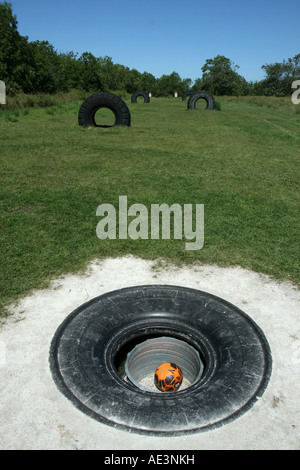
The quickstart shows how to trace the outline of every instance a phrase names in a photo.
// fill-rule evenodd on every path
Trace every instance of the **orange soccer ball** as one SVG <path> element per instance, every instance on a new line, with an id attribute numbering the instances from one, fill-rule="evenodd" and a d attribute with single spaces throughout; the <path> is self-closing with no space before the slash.
<path id="1" fill-rule="evenodd" d="M 156 386 L 160 391 L 165 392 L 169 392 L 176 391 L 179 389 L 183 379 L 183 375 L 181 370 L 176 364 L 169 362 L 165 362 L 160 365 L 155 371 L 154 380 Z"/>

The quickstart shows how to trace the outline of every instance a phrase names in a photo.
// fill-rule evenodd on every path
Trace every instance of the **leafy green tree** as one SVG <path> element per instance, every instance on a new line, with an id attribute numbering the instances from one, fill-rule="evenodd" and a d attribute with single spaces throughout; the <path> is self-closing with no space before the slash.
<path id="1" fill-rule="evenodd" d="M 12 3 L 4 2 L 0 4 L 0 79 L 6 82 L 7 93 L 11 94 L 21 90 L 21 85 L 17 82 L 25 78 L 25 68 L 23 64 L 23 60 L 26 55 L 26 49 L 28 42 L 28 38 L 20 35 L 18 31 L 18 24 L 17 19 L 12 10 Z"/>
<path id="2" fill-rule="evenodd" d="M 156 95 L 159 96 L 167 96 L 171 94 L 173 90 L 170 88 L 169 81 L 169 76 L 164 74 L 157 80 L 157 86 Z"/>
<path id="3" fill-rule="evenodd" d="M 81 88 L 87 91 L 98 91 L 103 89 L 103 80 L 100 73 L 99 61 L 97 59 L 92 53 L 88 52 L 84 52 L 78 59 L 79 64 L 80 76 L 79 88 Z"/>
<path id="4" fill-rule="evenodd" d="M 245 79 L 237 73 L 238 66 L 233 64 L 229 58 L 219 55 L 212 59 L 207 59 L 205 64 L 201 69 L 203 73 L 201 81 L 201 88 L 215 95 L 237 95 L 244 94 L 244 90 L 247 84 Z"/>
<path id="5" fill-rule="evenodd" d="M 179 74 L 178 73 L 174 71 L 169 76 L 168 83 L 169 81 L 169 90 L 171 94 L 174 94 L 175 91 L 179 92 L 181 87 L 182 81 L 182 80 Z"/>
<path id="6" fill-rule="evenodd" d="M 112 71 L 113 75 L 113 84 L 114 88 L 113 89 L 117 91 L 118 90 L 120 91 L 125 89 L 126 76 L 129 70 L 129 68 L 117 63 L 113 65 Z"/>
<path id="7" fill-rule="evenodd" d="M 79 55 L 71 50 L 71 52 L 59 54 L 59 67 L 60 71 L 59 76 L 59 87 L 60 91 L 67 91 L 71 89 L 80 88 L 81 83 L 80 66 L 77 56 Z"/>
<path id="8" fill-rule="evenodd" d="M 36 41 L 28 44 L 26 52 L 26 68 L 25 66 L 27 80 L 22 84 L 23 92 L 43 92 L 54 93 L 60 91 L 60 65 L 61 65 L 59 57 L 53 46 L 47 41 Z"/>
<path id="9" fill-rule="evenodd" d="M 156 90 L 156 81 L 157 83 L 155 76 L 150 73 L 146 72 L 145 72 L 141 75 L 140 79 L 141 89 L 144 90 L 149 93 L 150 92 L 155 94 Z"/>
<path id="10" fill-rule="evenodd" d="M 197 78 L 194 82 L 194 83 L 191 89 L 192 91 L 196 91 L 201 90 L 203 89 L 202 80 L 201 78 Z"/>
<path id="11" fill-rule="evenodd" d="M 181 92 L 182 81 L 179 75 L 179 74 L 174 71 L 169 75 L 165 75 L 165 74 L 160 77 L 157 82 L 157 90 L 156 92 L 157 96 L 166 96 L 173 95 L 175 91 Z"/>
<path id="12" fill-rule="evenodd" d="M 266 64 L 261 67 L 266 72 L 266 77 L 262 82 L 264 94 L 269 95 L 285 96 L 290 95 L 292 91 L 291 86 L 293 81 L 300 78 L 300 53 L 291 58 L 287 59 L 280 63 L 278 62 L 271 64 Z"/>
<path id="13" fill-rule="evenodd" d="M 100 57 L 97 59 L 99 74 L 100 74 L 102 87 L 107 90 L 113 90 L 117 88 L 117 80 L 115 70 L 115 68 L 111 57 L 107 56 L 103 57 L 105 58 Z"/>
<path id="14" fill-rule="evenodd" d="M 132 93 L 135 91 L 142 89 L 141 73 L 135 69 L 130 69 L 128 72 L 126 79 L 126 85 L 125 85 L 127 93 Z"/>
<path id="15" fill-rule="evenodd" d="M 181 83 L 179 87 L 179 91 L 180 95 L 181 95 L 186 92 L 190 90 L 192 85 L 192 80 L 189 78 L 185 78 L 187 79 L 182 79 Z"/>

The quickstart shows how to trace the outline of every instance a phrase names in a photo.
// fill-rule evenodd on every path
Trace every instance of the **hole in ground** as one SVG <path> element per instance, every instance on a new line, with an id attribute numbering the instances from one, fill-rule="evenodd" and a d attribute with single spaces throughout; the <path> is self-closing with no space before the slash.
<path id="1" fill-rule="evenodd" d="M 135 337 L 123 345 L 116 354 L 114 364 L 120 376 L 125 380 L 143 390 L 152 392 L 161 393 L 155 386 L 154 377 L 155 372 L 158 366 L 165 362 L 175 363 L 182 370 L 183 376 L 183 380 L 180 389 L 181 391 L 187 388 L 198 380 L 202 375 L 204 370 L 205 362 L 199 350 L 184 340 L 174 336 L 164 335 L 152 333 L 153 334 L 143 334 Z"/>

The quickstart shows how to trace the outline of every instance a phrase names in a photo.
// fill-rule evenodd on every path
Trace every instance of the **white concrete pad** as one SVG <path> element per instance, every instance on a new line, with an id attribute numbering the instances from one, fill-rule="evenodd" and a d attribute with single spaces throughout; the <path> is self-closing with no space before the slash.
<path id="1" fill-rule="evenodd" d="M 263 449 L 300 449 L 300 295 L 298 289 L 288 282 L 279 283 L 265 276 L 239 268 L 222 268 L 215 266 L 198 266 L 177 268 L 172 266 L 156 269 L 154 263 L 129 256 L 122 258 L 93 261 L 85 274 L 69 275 L 53 281 L 49 289 L 34 292 L 11 307 L 12 315 L 0 326 L 0 449 L 31 450 L 77 449 L 82 450 L 102 449 L 107 450 L 142 450 Z M 68 314 L 88 300 L 107 292 L 126 287 L 146 284 L 167 284 L 195 288 L 218 296 L 237 306 L 251 317 L 263 330 L 271 347 L 273 359 L 273 373 L 267 389 L 262 397 L 251 410 L 238 419 L 218 429 L 182 437 L 149 437 L 123 431 L 102 424 L 90 418 L 78 410 L 58 390 L 51 376 L 48 361 L 50 344 L 56 330 Z"/>

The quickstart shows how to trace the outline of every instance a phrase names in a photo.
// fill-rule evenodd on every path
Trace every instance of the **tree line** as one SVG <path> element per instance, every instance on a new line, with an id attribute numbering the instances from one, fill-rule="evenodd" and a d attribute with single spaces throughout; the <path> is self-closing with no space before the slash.
<path id="1" fill-rule="evenodd" d="M 193 82 L 190 78 L 183 78 L 176 72 L 157 78 L 149 72 L 142 72 L 114 62 L 110 56 L 96 57 L 88 51 L 80 55 L 73 52 L 59 53 L 47 40 L 30 42 L 27 36 L 22 36 L 18 31 L 18 20 L 12 9 L 12 4 L 7 1 L 0 3 L 0 79 L 6 83 L 7 95 L 13 95 L 20 92 L 29 93 L 52 93 L 65 92 L 76 88 L 91 92 L 98 91 L 116 91 L 130 94 L 137 90 L 142 89 L 151 92 L 153 96 L 166 96 L 171 95 L 176 91 L 181 95 L 190 90 L 194 91 L 203 89 L 215 95 L 265 95 L 286 96 L 292 94 L 291 83 L 300 78 L 300 53 L 280 63 L 266 64 L 262 66 L 266 76 L 262 81 L 249 82 L 238 73 L 238 66 L 226 57 L 219 55 L 212 59 L 207 59 L 201 70 L 203 75 Z"/>

